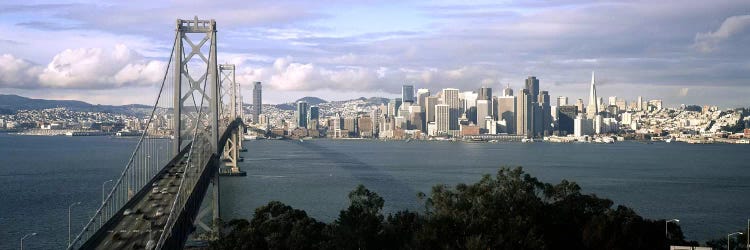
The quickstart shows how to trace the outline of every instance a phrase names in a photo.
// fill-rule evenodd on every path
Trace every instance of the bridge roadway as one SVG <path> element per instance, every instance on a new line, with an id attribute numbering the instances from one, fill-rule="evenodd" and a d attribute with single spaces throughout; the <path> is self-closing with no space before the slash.
<path id="1" fill-rule="evenodd" d="M 149 247 L 153 247 L 158 240 L 169 215 L 168 214 L 179 188 L 180 180 L 185 176 L 183 172 L 188 157 L 186 153 L 177 164 L 168 166 L 155 177 L 152 185 L 147 188 L 149 192 L 134 202 L 130 202 L 123 208 L 115 218 L 119 217 L 119 220 L 115 220 L 114 228 L 106 228 L 106 233 L 98 244 L 94 244 L 96 249 L 143 249 Z M 187 178 L 197 178 L 198 173 L 188 173 Z M 149 243 L 150 240 L 154 242 Z"/>

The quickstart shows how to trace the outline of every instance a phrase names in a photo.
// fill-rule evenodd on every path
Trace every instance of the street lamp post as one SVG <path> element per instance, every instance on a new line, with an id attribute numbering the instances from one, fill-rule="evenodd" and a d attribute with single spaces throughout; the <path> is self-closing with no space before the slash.
<path id="1" fill-rule="evenodd" d="M 673 219 L 665 221 L 665 238 L 668 239 L 669 239 L 668 230 L 668 223 L 672 222 L 679 223 L 679 219 Z"/>
<path id="2" fill-rule="evenodd" d="M 744 233 L 742 232 L 733 232 L 735 233 L 731 233 L 727 235 L 727 250 L 731 250 L 730 243 L 730 237 L 733 235 L 741 235 Z"/>
<path id="3" fill-rule="evenodd" d="M 23 243 L 24 239 L 28 238 L 29 237 L 37 235 L 37 233 L 35 232 L 33 233 L 27 234 L 21 238 L 20 243 L 20 249 L 23 250 Z"/>
<path id="4" fill-rule="evenodd" d="M 74 202 L 69 206 L 68 213 L 68 247 L 70 247 L 71 243 L 71 211 L 73 206 L 81 204 L 81 202 Z"/>
<path id="5" fill-rule="evenodd" d="M 105 187 L 106 183 L 111 182 L 114 180 L 112 179 L 105 181 L 102 183 L 102 203 L 104 203 L 106 198 Z"/>

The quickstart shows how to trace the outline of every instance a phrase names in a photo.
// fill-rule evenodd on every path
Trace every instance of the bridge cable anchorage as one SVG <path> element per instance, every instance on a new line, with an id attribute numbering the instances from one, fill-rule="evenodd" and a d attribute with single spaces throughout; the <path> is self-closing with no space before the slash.
<path id="1" fill-rule="evenodd" d="M 143 145 L 144 139 L 146 138 L 147 132 L 151 127 L 156 110 L 163 93 L 172 58 L 175 48 L 173 45 L 168 64 L 159 89 L 155 103 L 151 111 L 143 133 L 141 135 L 135 149 L 131 155 L 124 169 L 119 176 L 116 182 L 112 184 L 112 188 L 104 200 L 95 213 L 83 227 L 81 231 L 76 236 L 67 249 L 74 249 L 83 244 L 84 237 L 88 234 L 89 238 L 92 236 L 104 226 L 103 221 L 107 221 L 113 217 L 127 199 L 121 196 L 128 195 L 127 191 L 123 192 L 123 185 L 129 185 L 128 171 L 132 169 L 137 154 Z M 100 218 L 100 223 L 96 223 L 96 218 Z M 176 33 L 175 39 L 178 37 Z"/>

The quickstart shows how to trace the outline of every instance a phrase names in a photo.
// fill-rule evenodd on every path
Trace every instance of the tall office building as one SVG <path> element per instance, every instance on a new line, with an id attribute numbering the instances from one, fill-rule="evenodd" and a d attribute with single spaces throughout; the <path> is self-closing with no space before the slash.
<path id="1" fill-rule="evenodd" d="M 308 110 L 308 103 L 304 101 L 299 101 L 297 104 L 297 109 L 295 113 L 296 123 L 297 127 L 303 128 L 307 128 L 307 120 L 308 114 L 307 116 Z"/>
<path id="2" fill-rule="evenodd" d="M 505 121 L 506 128 L 504 132 L 511 134 L 516 133 L 516 98 L 512 96 L 503 96 L 496 99 L 498 110 L 498 121 Z"/>
<path id="3" fill-rule="evenodd" d="M 513 90 L 510 88 L 509 83 L 503 90 L 503 96 L 513 96 Z"/>
<path id="4" fill-rule="evenodd" d="M 528 89 L 523 89 L 517 97 L 516 106 L 516 134 L 521 135 L 525 135 L 528 137 L 533 137 L 533 118 L 534 102 L 532 102 L 532 95 Z"/>
<path id="5" fill-rule="evenodd" d="M 492 117 L 491 110 L 492 112 L 491 105 L 490 107 L 491 103 L 489 100 L 485 100 L 481 99 L 483 100 L 477 100 L 476 103 L 477 111 L 476 113 L 477 121 L 481 121 L 477 124 L 482 129 L 488 129 L 485 125 L 485 121 L 486 117 Z"/>
<path id="6" fill-rule="evenodd" d="M 563 136 L 574 133 L 574 121 L 578 115 L 578 111 L 576 106 L 568 105 L 557 106 L 558 118 L 558 125 L 557 129 L 559 135 Z"/>
<path id="7" fill-rule="evenodd" d="M 317 126 L 320 119 L 319 118 L 319 107 L 317 106 L 312 106 L 309 108 L 308 117 L 308 121 L 307 128 L 310 129 L 317 129 Z"/>
<path id="8" fill-rule="evenodd" d="M 616 103 L 617 101 L 617 97 L 615 96 L 612 96 L 608 97 L 608 106 L 617 105 Z"/>
<path id="9" fill-rule="evenodd" d="M 436 126 L 437 134 L 443 134 L 447 133 L 450 128 L 450 106 L 445 104 L 437 104 L 439 105 L 435 105 L 435 122 Z"/>
<path id="10" fill-rule="evenodd" d="M 438 97 L 434 97 L 430 96 L 425 99 L 425 117 L 426 123 L 433 122 L 435 122 L 435 106 L 439 104 L 439 100 Z"/>
<path id="11" fill-rule="evenodd" d="M 460 109 L 460 113 L 462 112 L 468 120 L 476 124 L 477 122 L 477 113 L 476 102 L 478 99 L 478 93 L 471 91 L 468 91 L 459 93 L 460 105 L 461 105 Z"/>
<path id="12" fill-rule="evenodd" d="M 399 111 L 401 107 L 402 103 L 402 99 L 400 98 L 394 98 L 396 99 L 391 99 L 389 103 L 388 104 L 388 111 L 387 115 L 390 117 L 394 117 L 399 116 Z"/>
<path id="13" fill-rule="evenodd" d="M 594 72 L 592 72 L 591 84 L 590 86 L 589 101 L 586 112 L 587 116 L 589 119 L 593 119 L 599 112 L 599 105 L 596 93 Z"/>
<path id="14" fill-rule="evenodd" d="M 539 85 L 539 81 L 536 77 L 532 76 L 530 76 L 526 79 L 525 83 L 525 87 L 528 91 L 531 96 L 531 101 L 532 99 L 535 103 L 537 99 L 538 101 L 539 90 L 540 92 Z"/>
<path id="15" fill-rule="evenodd" d="M 262 112 L 262 87 L 261 82 L 254 82 L 253 89 L 253 105 L 254 109 L 253 116 L 253 122 L 257 124 L 259 123 L 259 117 Z"/>
<path id="16" fill-rule="evenodd" d="M 568 97 L 563 96 L 559 96 L 557 99 L 557 106 L 563 106 L 568 105 Z"/>
<path id="17" fill-rule="evenodd" d="M 486 87 L 481 87 L 478 91 L 477 100 L 491 100 L 492 96 L 492 88 Z"/>
<path id="18" fill-rule="evenodd" d="M 423 110 L 425 107 L 425 99 L 430 96 L 430 92 L 429 89 L 427 89 L 421 88 L 417 90 L 417 100 L 416 100 L 418 105 L 422 106 Z"/>
<path id="19" fill-rule="evenodd" d="M 403 85 L 402 88 L 402 100 L 403 102 L 414 103 L 414 89 L 413 85 Z"/>
<path id="20" fill-rule="evenodd" d="M 459 124 L 458 120 L 459 112 L 460 105 L 458 95 L 459 97 L 459 90 L 452 88 L 447 88 L 442 91 L 443 104 L 448 105 L 449 109 L 449 130 L 459 130 Z"/>
<path id="21" fill-rule="evenodd" d="M 578 113 L 584 113 L 585 109 L 584 108 L 584 104 L 582 99 L 577 99 L 576 104 L 576 108 L 577 106 Z"/>
<path id="22" fill-rule="evenodd" d="M 551 111 L 551 102 L 550 97 L 548 91 L 541 91 L 540 93 L 538 102 L 539 102 L 541 121 L 538 122 L 542 125 L 536 131 L 537 133 L 545 136 L 551 134 L 552 124 L 553 123 Z"/>

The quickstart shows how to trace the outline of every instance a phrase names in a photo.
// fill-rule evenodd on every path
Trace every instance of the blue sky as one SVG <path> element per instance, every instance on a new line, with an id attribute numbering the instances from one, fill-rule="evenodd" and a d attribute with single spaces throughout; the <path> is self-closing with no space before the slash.
<path id="1" fill-rule="evenodd" d="M 484 86 L 500 89 L 508 84 L 515 89 L 521 88 L 524 78 L 532 74 L 540 78 L 542 90 L 549 90 L 551 95 L 585 99 L 591 70 L 597 72 L 600 95 L 624 97 L 631 100 L 640 95 L 647 99 L 663 99 L 670 107 L 682 104 L 714 104 L 724 107 L 749 106 L 750 89 L 750 2 L 742 0 L 730 1 L 387 1 L 143 1 L 22 1 L 0 3 L 0 28 L 5 35 L 0 41 L 0 92 L 40 98 L 75 99 L 104 104 L 152 103 L 172 45 L 175 19 L 214 18 L 219 30 L 219 61 L 238 64 L 238 79 L 243 83 L 264 82 L 264 100 L 271 103 L 287 102 L 309 95 L 335 100 L 374 96 L 395 97 L 400 93 L 400 85 L 407 83 L 436 92 L 443 88 L 454 87 L 469 91 Z M 251 96 L 247 87 L 245 97 Z"/>

